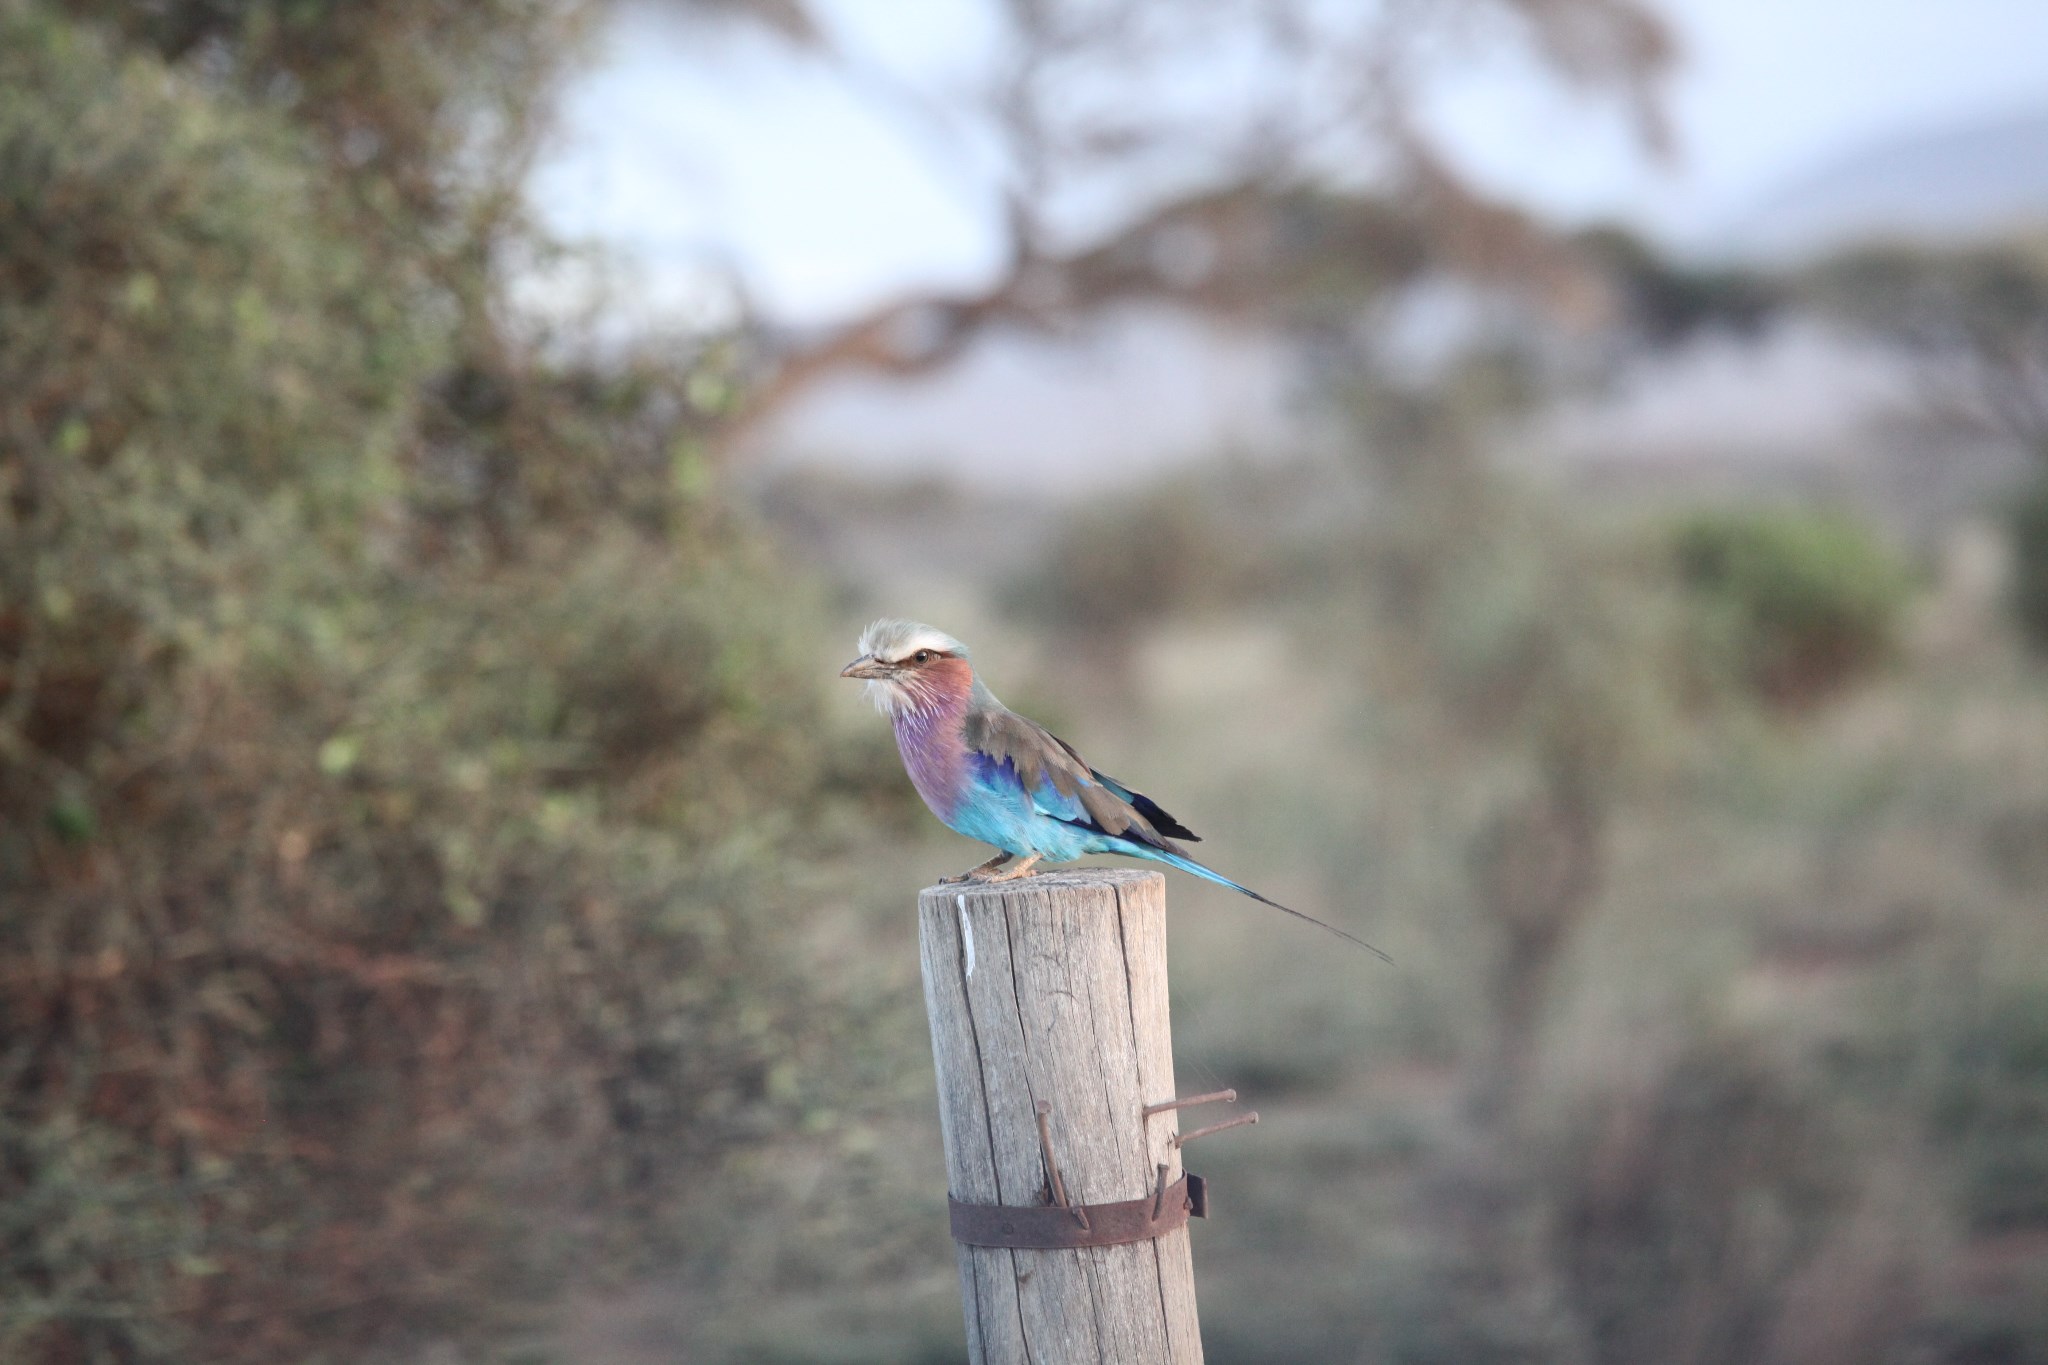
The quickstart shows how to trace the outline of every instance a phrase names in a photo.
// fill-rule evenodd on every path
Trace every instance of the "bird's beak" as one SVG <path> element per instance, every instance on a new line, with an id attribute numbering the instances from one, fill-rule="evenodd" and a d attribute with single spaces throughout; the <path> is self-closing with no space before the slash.
<path id="1" fill-rule="evenodd" d="M 842 669 L 839 676 L 843 678 L 866 679 L 876 679 L 888 676 L 889 670 L 888 666 L 877 660 L 871 655 L 863 655 Z"/>

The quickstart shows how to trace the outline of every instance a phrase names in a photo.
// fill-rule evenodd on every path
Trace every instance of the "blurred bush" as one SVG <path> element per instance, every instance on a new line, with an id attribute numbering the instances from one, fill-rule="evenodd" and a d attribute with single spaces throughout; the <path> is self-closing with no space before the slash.
<path id="1" fill-rule="evenodd" d="M 1614 288 L 1628 329 L 1652 345 L 1671 346 L 1704 331 L 1716 330 L 1753 338 L 1782 311 L 1788 290 L 1763 272 L 1737 266 L 1704 266 L 1671 260 L 1627 228 L 1609 223 L 1579 232 L 1572 242 Z"/>
<path id="2" fill-rule="evenodd" d="M 615 1258 L 676 1238 L 672 1198 L 724 1148 L 784 1124 L 806 1101 L 805 1042 L 831 1026 L 830 1002 L 801 981 L 780 866 L 832 774 L 790 628 L 804 602 L 710 496 L 688 371 L 631 362 L 602 373 L 546 362 L 503 321 L 503 261 L 533 243 L 506 188 L 518 182 L 532 106 L 571 12 L 509 0 L 487 5 L 0 6 L 0 1359 L 23 1362 L 380 1360 L 427 1336 L 465 1340 L 503 1329 L 601 1228 Z"/>
<path id="3" fill-rule="evenodd" d="M 1773 1356 L 1770 1345 L 1798 1271 L 1821 1250 L 1828 1229 L 1841 1219 L 1862 1162 L 1845 1160 L 1844 1138 L 1831 1130 L 1824 1102 L 1806 1094 L 1746 1049 L 1707 1043 L 1680 1060 L 1645 1093 L 1617 1101 L 1596 1121 L 1600 1129 L 1568 1147 L 1553 1236 L 1567 1294 L 1590 1339 L 1586 1359 L 1603 1362 L 1764 1360 Z"/>
<path id="4" fill-rule="evenodd" d="M 1034 568 L 1006 585 L 997 604 L 1019 620 L 1047 629 L 1076 662 L 1071 671 L 1129 705 L 1139 697 L 1134 671 L 1138 651 L 1158 623 L 1196 610 L 1219 611 L 1245 602 L 1274 583 L 1274 567 L 1247 523 L 1246 488 L 1221 489 L 1177 483 L 1072 512 Z"/>
<path id="5" fill-rule="evenodd" d="M 1953 1038 L 1934 1106 L 1933 1129 L 1960 1161 L 1962 1212 L 1971 1230 L 1985 1235 L 2048 1229 L 2048 1096 L 2048 991 L 2008 992 L 1990 1002 Z"/>
<path id="6" fill-rule="evenodd" d="M 1787 509 L 1709 511 L 1687 515 L 1674 530 L 1674 550 L 1681 575 L 1694 602 L 1709 658 L 1740 686 L 1773 706 L 1797 707 L 1814 703 L 1869 675 L 1895 648 L 1913 582 L 1905 566 L 1870 528 L 1843 514 Z"/>
<path id="7" fill-rule="evenodd" d="M 2010 592 L 2011 609 L 2022 638 L 2039 653 L 2048 654 L 2048 478 L 2037 481 L 2012 501 L 2008 513 L 2013 559 Z"/>

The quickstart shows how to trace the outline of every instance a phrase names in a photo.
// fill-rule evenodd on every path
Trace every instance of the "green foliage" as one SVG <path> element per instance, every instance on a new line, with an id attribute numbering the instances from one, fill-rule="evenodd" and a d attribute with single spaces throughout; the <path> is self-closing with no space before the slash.
<path id="1" fill-rule="evenodd" d="M 1694 601 L 1710 657 L 1743 687 L 1770 704 L 1794 707 L 1815 702 L 1868 675 L 1895 647 L 1912 584 L 1906 568 L 1877 535 L 1861 523 L 1843 514 L 1768 509 L 1705 512 L 1687 516 L 1673 531 L 1673 545 L 1679 571 Z"/>
<path id="2" fill-rule="evenodd" d="M 309 135 L 357 211 L 357 230 L 401 240 L 435 232 L 444 255 L 460 258 L 516 224 L 518 183 L 541 125 L 542 97 L 574 44 L 588 6 L 576 0 L 156 0 L 140 5 L 121 0 L 75 0 L 64 12 L 100 25 L 131 48 L 201 75 L 209 86 L 272 110 Z"/>
<path id="3" fill-rule="evenodd" d="M 329 224 L 306 144 L 278 120 L 218 99 L 147 58 L 119 56 L 82 29 L 27 13 L 0 20 L 0 409 L 7 438 L 5 538 L 12 552 L 0 560 L 0 643 L 12 644 L 29 676 L 12 680 L 11 715 L 46 754 L 76 761 L 86 738 L 138 707 L 169 657 L 209 653 L 259 589 L 292 590 L 262 566 L 280 544 L 355 536 L 369 499 L 386 487 L 411 396 L 406 381 L 432 359 L 434 342 L 407 321 L 395 280 Z"/>
<path id="4" fill-rule="evenodd" d="M 543 364 L 499 325 L 497 256 L 520 231 L 498 194 L 517 158 L 457 176 L 447 161 L 478 126 L 514 122 L 555 10 L 496 6 L 108 6 L 106 29 L 35 6 L 0 6 L 0 1068 L 0 1357 L 12 1362 L 385 1360 L 426 1336 L 480 1339 L 521 1315 L 597 1224 L 625 1258 L 670 1239 L 677 1187 L 814 1102 L 805 1052 L 832 1009 L 800 976 L 781 869 L 827 778 L 813 690 L 789 642 L 803 598 L 720 511 L 702 470 L 691 372 L 631 363 L 603 372 Z"/>
<path id="5" fill-rule="evenodd" d="M 180 1282 L 204 1281 L 218 1274 L 222 1266 L 203 1255 L 207 1240 L 197 1201 L 176 1183 L 161 1178 L 146 1136 L 60 1114 L 31 1127 L 10 1116 L 0 1120 L 0 1148 L 28 1179 L 11 1178 L 0 1214 L 0 1284 L 7 1292 L 0 1304 L 0 1359 L 33 1361 L 66 1347 L 80 1360 L 179 1360 L 186 1339 L 179 1326 L 155 1310 L 172 1299 Z"/>

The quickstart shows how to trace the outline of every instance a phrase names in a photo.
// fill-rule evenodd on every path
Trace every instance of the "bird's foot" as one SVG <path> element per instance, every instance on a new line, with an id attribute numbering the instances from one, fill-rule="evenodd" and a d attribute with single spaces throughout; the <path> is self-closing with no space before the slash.
<path id="1" fill-rule="evenodd" d="M 990 865 L 976 869 L 968 875 L 975 880 L 986 883 L 994 883 L 1005 882 L 1034 875 L 1033 868 L 1043 855 L 1033 853 L 1015 866 L 1005 871 L 998 872 L 983 870 Z"/>
<path id="2" fill-rule="evenodd" d="M 964 883 L 973 880 L 985 880 L 998 869 L 1011 860 L 1014 855 L 1003 851 L 982 864 L 960 874 L 941 877 L 938 884 L 944 885 Z"/>

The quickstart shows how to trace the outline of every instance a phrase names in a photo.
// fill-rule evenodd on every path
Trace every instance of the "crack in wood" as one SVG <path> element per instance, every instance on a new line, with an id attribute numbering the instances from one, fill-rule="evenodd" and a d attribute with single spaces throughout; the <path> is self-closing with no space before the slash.
<path id="1" fill-rule="evenodd" d="M 1146 1120 L 1139 1113 L 1173 1074 L 1165 986 L 1164 882 L 1157 873 L 1106 870 L 1031 879 L 997 888 L 935 889 L 922 899 L 920 925 L 951 1186 L 969 1198 L 994 1188 L 997 1203 L 1038 1203 L 1046 1174 L 1033 1108 L 1041 1098 L 1053 1103 L 1051 1140 L 1071 1195 L 1078 1203 L 1135 1197 L 1154 1189 L 1157 1142 L 1178 1127 L 1169 1114 Z M 959 1248 L 970 1357 L 978 1365 L 1059 1365 L 1086 1360 L 1118 1365 L 1198 1365 L 1202 1358 L 1185 1227 L 1146 1243 L 1063 1249 Z M 971 941 L 977 969 L 967 969 Z M 1005 1274 L 1014 1293 L 1000 1294 Z"/>

